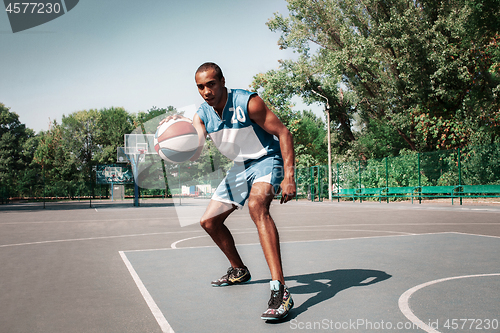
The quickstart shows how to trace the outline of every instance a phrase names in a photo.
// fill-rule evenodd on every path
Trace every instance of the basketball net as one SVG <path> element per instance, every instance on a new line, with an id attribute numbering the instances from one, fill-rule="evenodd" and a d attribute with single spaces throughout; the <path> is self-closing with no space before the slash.
<path id="1" fill-rule="evenodd" d="M 138 148 L 137 151 L 137 163 L 144 162 L 145 158 L 146 149 Z"/>

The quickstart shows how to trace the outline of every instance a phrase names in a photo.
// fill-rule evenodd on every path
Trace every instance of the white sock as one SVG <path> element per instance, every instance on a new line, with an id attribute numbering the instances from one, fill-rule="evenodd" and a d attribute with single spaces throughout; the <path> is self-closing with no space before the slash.
<path id="1" fill-rule="evenodd" d="M 270 282 L 270 287 L 272 291 L 279 291 L 280 287 L 280 283 L 281 284 L 279 280 L 274 280 Z"/>

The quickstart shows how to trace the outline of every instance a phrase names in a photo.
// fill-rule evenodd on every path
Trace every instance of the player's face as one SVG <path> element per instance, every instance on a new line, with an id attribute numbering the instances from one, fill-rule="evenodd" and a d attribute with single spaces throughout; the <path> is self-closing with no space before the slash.
<path id="1" fill-rule="evenodd" d="M 216 73 L 213 69 L 209 69 L 209 70 L 202 72 L 197 73 L 195 76 L 195 80 L 200 94 L 203 99 L 211 106 L 216 110 L 221 111 L 224 107 L 226 102 L 225 97 L 226 92 L 225 85 L 225 78 L 219 79 L 217 78 Z"/>

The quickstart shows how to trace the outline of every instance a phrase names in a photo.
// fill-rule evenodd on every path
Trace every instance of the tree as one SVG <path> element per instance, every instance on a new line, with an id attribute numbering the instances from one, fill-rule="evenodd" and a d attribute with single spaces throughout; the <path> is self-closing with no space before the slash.
<path id="1" fill-rule="evenodd" d="M 182 115 L 185 113 L 182 111 L 178 112 L 176 108 L 172 106 L 168 106 L 167 108 L 159 108 L 154 106 L 146 112 L 140 111 L 135 117 L 134 122 L 135 132 L 148 133 L 154 133 L 158 124 L 160 120 L 170 115 L 178 114 Z"/>
<path id="2" fill-rule="evenodd" d="M 63 131 L 62 134 L 69 144 L 70 152 L 75 155 L 77 161 L 79 161 L 83 172 L 89 172 L 89 168 L 93 161 L 94 154 L 97 152 L 99 142 L 97 138 L 102 137 L 102 129 L 98 126 L 100 121 L 101 115 L 96 109 L 77 111 L 67 116 L 63 114 L 61 127 Z"/>
<path id="3" fill-rule="evenodd" d="M 302 111 L 297 114 L 296 119 L 289 124 L 289 129 L 293 136 L 296 158 L 297 160 L 296 167 L 307 167 L 327 163 L 327 147 L 325 123 L 311 111 Z"/>
<path id="4" fill-rule="evenodd" d="M 42 181 L 43 181 L 42 174 L 42 169 L 40 165 L 36 163 L 34 159 L 36 150 L 40 141 L 40 135 L 35 135 L 34 131 L 28 128 L 27 129 L 28 137 L 23 143 L 21 155 L 21 160 L 23 164 L 23 168 L 18 172 L 17 179 L 17 190 L 20 196 L 24 196 L 33 197 L 41 195 Z"/>
<path id="5" fill-rule="evenodd" d="M 34 132 L 26 128 L 26 126 L 19 121 L 19 116 L 15 112 L 11 112 L 4 104 L 0 103 L 0 183 L 5 190 L 12 195 L 19 192 L 17 187 L 20 173 L 25 169 L 29 162 L 27 158 L 29 154 L 25 153 L 23 149 L 26 142 L 29 138 L 34 136 Z"/>
<path id="6" fill-rule="evenodd" d="M 488 1 L 452 0 L 288 0 L 289 16 L 276 15 L 267 23 L 271 30 L 281 32 L 280 48 L 293 48 L 299 55 L 297 60 L 281 61 L 280 68 L 257 77 L 262 83 L 259 87 L 272 87 L 269 94 L 285 97 L 278 101 L 284 106 L 291 94 L 302 96 L 306 102 L 321 101 L 312 95 L 320 85 L 329 102 L 332 124 L 340 140 L 336 143 L 344 146 L 343 152 L 356 148 L 359 156 L 363 147 L 352 144 L 367 134 L 371 135 L 373 144 L 385 145 L 383 131 L 377 131 L 382 126 L 395 132 L 401 139 L 395 149 L 428 150 L 452 148 L 465 145 L 480 133 L 486 132 L 493 141 L 499 134 L 499 121 L 498 28 L 499 0 Z M 358 131 L 353 132 L 353 121 L 359 118 Z M 338 92 L 345 86 L 344 99 Z"/>
<path id="7" fill-rule="evenodd" d="M 95 163 L 102 164 L 116 163 L 117 153 L 117 148 L 124 146 L 124 135 L 131 133 L 134 128 L 134 119 L 125 109 L 112 107 L 110 108 L 104 108 L 99 110 L 99 115 L 97 118 L 97 126 L 99 135 L 96 139 L 98 148 L 93 158 Z"/>
<path id="8" fill-rule="evenodd" d="M 75 194 L 79 186 L 82 181 L 88 180 L 82 172 L 82 165 L 78 160 L 77 155 L 71 151 L 73 144 L 72 140 L 65 135 L 63 126 L 54 121 L 50 126 L 49 130 L 40 132 L 38 136 L 38 143 L 33 160 L 41 167 L 41 172 L 42 184 L 44 188 L 42 195 L 47 196 L 71 196 Z"/>

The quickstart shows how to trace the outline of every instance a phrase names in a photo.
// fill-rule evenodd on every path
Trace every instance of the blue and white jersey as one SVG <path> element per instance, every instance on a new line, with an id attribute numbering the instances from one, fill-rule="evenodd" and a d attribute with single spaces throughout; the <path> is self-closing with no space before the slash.
<path id="1" fill-rule="evenodd" d="M 238 162 L 243 162 L 248 160 L 257 159 L 266 155 L 280 154 L 280 148 L 279 141 L 277 137 L 267 132 L 249 118 L 247 108 L 250 97 L 255 94 L 246 90 L 236 89 L 232 90 L 228 89 L 228 98 L 222 114 L 222 120 L 212 107 L 205 102 L 200 107 L 197 112 L 204 124 L 207 132 L 214 143 L 220 152 L 231 160 Z"/>

